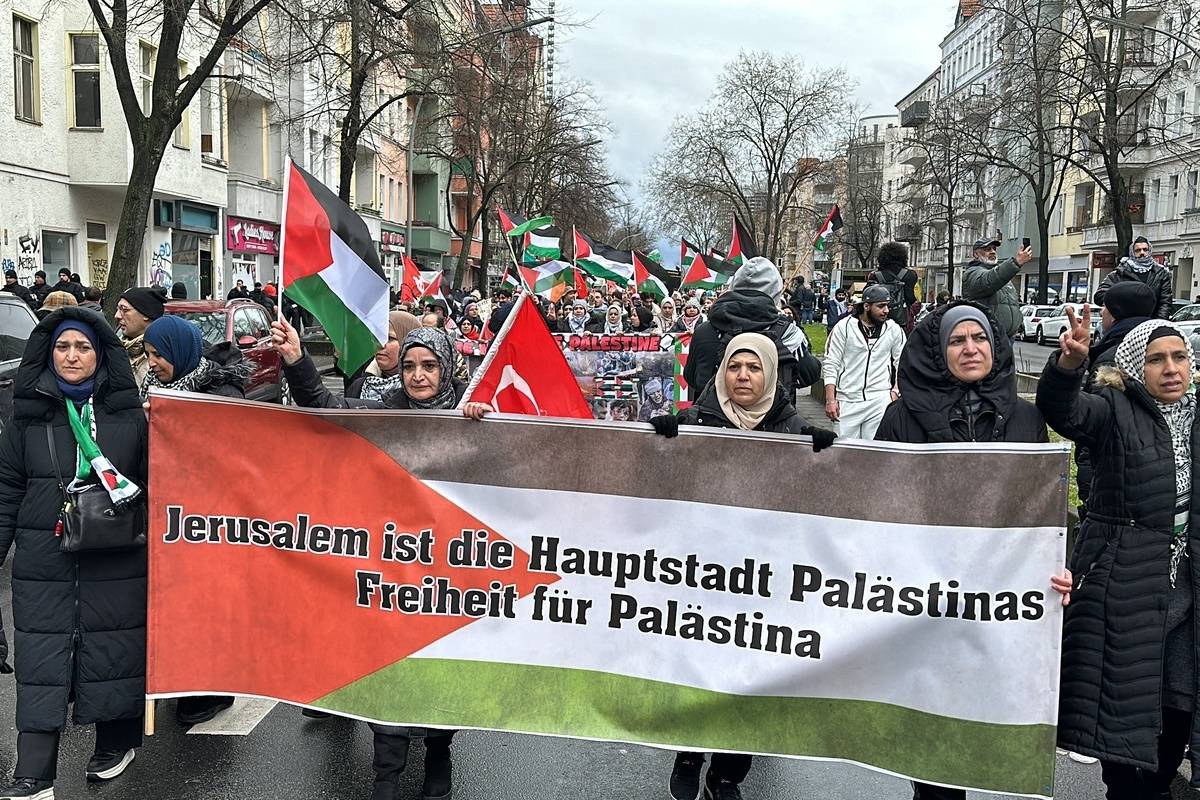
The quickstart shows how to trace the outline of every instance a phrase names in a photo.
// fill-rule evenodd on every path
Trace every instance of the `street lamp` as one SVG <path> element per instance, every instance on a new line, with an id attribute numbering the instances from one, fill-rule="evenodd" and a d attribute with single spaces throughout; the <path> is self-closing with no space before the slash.
<path id="1" fill-rule="evenodd" d="M 407 217 L 405 245 L 405 255 L 411 255 L 414 200 L 414 156 L 416 131 L 426 93 L 423 91 L 417 95 L 417 100 L 409 132 L 406 161 L 407 183 Z M 486 38 L 503 36 L 553 21 L 553 16 L 544 16 L 502 29 L 485 32 L 459 44 L 463 46 Z"/>

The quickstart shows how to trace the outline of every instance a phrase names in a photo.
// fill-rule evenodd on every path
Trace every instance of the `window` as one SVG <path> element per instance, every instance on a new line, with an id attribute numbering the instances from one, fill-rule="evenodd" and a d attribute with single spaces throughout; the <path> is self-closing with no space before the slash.
<path id="1" fill-rule="evenodd" d="M 317 131 L 309 129 L 309 170 L 314 176 L 318 174 L 319 155 L 318 144 L 319 140 Z"/>
<path id="2" fill-rule="evenodd" d="M 99 36 L 95 34 L 70 34 L 73 117 L 73 128 L 101 128 Z"/>
<path id="3" fill-rule="evenodd" d="M 251 336 L 257 338 L 255 326 L 256 321 L 252 318 L 251 309 L 245 308 L 241 308 L 234 311 L 233 332 L 234 342 L 238 343 L 242 336 Z"/>
<path id="4" fill-rule="evenodd" d="M 64 267 L 73 269 L 72 259 L 73 235 L 46 231 L 42 231 L 43 268 L 49 275 Z"/>
<path id="5" fill-rule="evenodd" d="M 1174 131 L 1175 135 L 1180 136 L 1184 134 L 1186 99 L 1186 91 L 1179 91 L 1176 95 L 1176 117 L 1174 123 Z"/>
<path id="6" fill-rule="evenodd" d="M 1176 216 L 1178 212 L 1178 199 L 1180 184 L 1180 175 L 1170 175 L 1169 182 L 1170 190 L 1169 203 L 1166 214 L 1163 218 L 1172 218 Z"/>
<path id="7" fill-rule="evenodd" d="M 385 176 L 380 173 L 378 181 L 378 192 L 376 196 L 376 202 L 375 204 L 376 208 L 382 211 L 386 189 Z"/>
<path id="8" fill-rule="evenodd" d="M 174 131 L 173 138 L 173 144 L 177 147 L 185 149 L 190 148 L 190 107 L 183 110 L 181 121 Z M 186 78 L 187 73 L 187 64 L 183 61 L 179 61 L 178 66 L 180 79 Z"/>
<path id="9" fill-rule="evenodd" d="M 1066 199 L 1065 195 L 1059 195 L 1052 213 L 1050 223 L 1050 233 L 1053 235 L 1060 235 L 1064 233 L 1065 211 L 1065 207 Z"/>
<path id="10" fill-rule="evenodd" d="M 88 279 L 91 285 L 106 287 L 108 275 L 109 262 L 107 235 L 107 227 L 105 223 L 93 222 L 87 222 L 86 225 Z"/>
<path id="11" fill-rule="evenodd" d="M 1197 208 L 1197 196 L 1198 182 L 1200 182 L 1200 171 L 1193 170 L 1188 173 L 1187 180 L 1187 194 L 1185 210 L 1191 210 Z"/>
<path id="12" fill-rule="evenodd" d="M 153 78 L 156 55 L 156 48 L 146 43 L 139 43 L 139 75 L 141 91 L 142 112 L 148 116 L 152 110 L 153 100 Z"/>
<path id="13" fill-rule="evenodd" d="M 30 122 L 39 122 L 38 93 L 38 83 L 37 28 L 36 24 L 21 17 L 13 16 L 14 77 L 15 75 L 15 116 L 19 119 Z"/>
<path id="14" fill-rule="evenodd" d="M 1151 186 L 1151 193 L 1148 199 L 1149 211 L 1148 221 L 1153 221 L 1159 219 L 1163 214 L 1163 210 L 1164 206 L 1162 194 L 1161 179 L 1152 179 Z"/>
<path id="15" fill-rule="evenodd" d="M 200 109 L 201 121 L 201 153 L 217 160 L 224 161 L 224 110 L 220 80 L 209 80 L 202 86 L 200 95 L 201 105 Z"/>
<path id="16" fill-rule="evenodd" d="M 323 138 L 323 147 L 322 152 L 324 156 L 323 161 L 323 170 L 322 174 L 324 183 L 331 186 L 333 181 L 332 172 L 333 161 L 332 142 L 330 135 Z"/>

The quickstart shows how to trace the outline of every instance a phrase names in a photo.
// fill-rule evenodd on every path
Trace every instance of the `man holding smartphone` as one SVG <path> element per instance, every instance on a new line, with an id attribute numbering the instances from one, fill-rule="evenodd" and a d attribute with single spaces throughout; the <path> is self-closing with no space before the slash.
<path id="1" fill-rule="evenodd" d="M 997 253 L 1000 243 L 999 239 L 979 239 L 974 243 L 972 260 L 964 270 L 962 282 L 962 296 L 988 308 L 1007 335 L 1011 338 L 1023 327 L 1018 292 L 1011 282 L 1021 268 L 1034 257 L 1028 238 L 1023 240 L 1022 248 L 1011 258 L 999 263 Z"/>

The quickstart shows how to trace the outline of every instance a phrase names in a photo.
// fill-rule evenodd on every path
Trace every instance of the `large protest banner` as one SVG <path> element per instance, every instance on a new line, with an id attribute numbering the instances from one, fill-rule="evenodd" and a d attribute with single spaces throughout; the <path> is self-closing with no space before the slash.
<path id="1" fill-rule="evenodd" d="M 305 411 L 200 396 L 156 393 L 152 397 L 148 691 L 154 698 L 206 693 L 261 696 L 381 722 L 536 733 L 694 749 L 845 760 L 939 784 L 1040 797 L 1052 796 L 1061 609 L 1048 577 L 1062 569 L 1068 459 L 1062 445 L 839 445 L 815 455 L 804 438 L 687 428 L 674 440 L 653 435 L 647 426 L 511 417 L 472 422 L 451 412 Z M 261 441 L 265 447 L 211 447 L 213 430 L 229 441 Z"/>
<path id="2" fill-rule="evenodd" d="M 592 408 L 594 419 L 621 421 L 647 421 L 654 416 L 675 412 L 690 405 L 685 398 L 680 405 L 679 385 L 681 378 L 680 357 L 686 357 L 686 349 L 679 349 L 692 338 L 690 334 L 627 333 L 610 335 L 606 334 L 585 333 L 581 334 L 554 334 L 564 351 L 564 355 Z"/>

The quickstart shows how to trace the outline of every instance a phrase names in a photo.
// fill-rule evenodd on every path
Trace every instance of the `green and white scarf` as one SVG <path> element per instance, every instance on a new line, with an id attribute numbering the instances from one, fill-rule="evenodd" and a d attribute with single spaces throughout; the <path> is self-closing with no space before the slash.
<path id="1" fill-rule="evenodd" d="M 142 489 L 123 475 L 101 451 L 96 442 L 96 424 L 92 401 L 90 397 L 80 412 L 71 400 L 66 401 L 67 414 L 77 446 L 77 463 L 75 476 L 68 487 L 68 491 L 80 491 L 94 472 L 97 481 L 108 493 L 115 508 L 136 499 L 140 494 Z"/>

